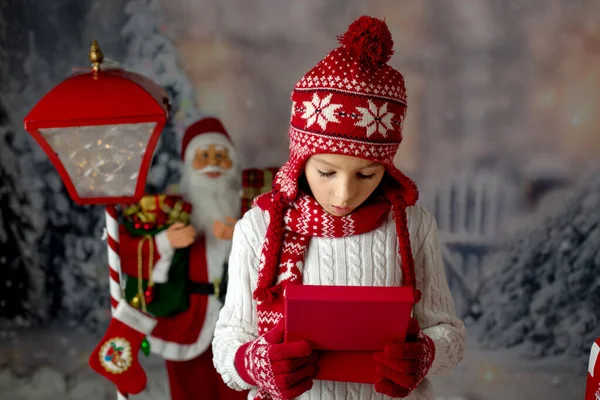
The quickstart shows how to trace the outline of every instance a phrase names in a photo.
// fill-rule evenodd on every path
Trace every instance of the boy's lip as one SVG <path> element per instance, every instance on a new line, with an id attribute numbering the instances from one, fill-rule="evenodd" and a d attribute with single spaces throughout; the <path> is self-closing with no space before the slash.
<path id="1" fill-rule="evenodd" d="M 351 207 L 347 206 L 337 206 L 333 205 L 331 206 L 334 211 L 338 213 L 342 213 L 347 212 L 351 210 Z"/>

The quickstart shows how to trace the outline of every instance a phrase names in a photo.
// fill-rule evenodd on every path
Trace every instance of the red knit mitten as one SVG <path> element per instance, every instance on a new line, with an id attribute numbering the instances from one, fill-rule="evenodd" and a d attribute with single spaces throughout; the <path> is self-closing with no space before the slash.
<path id="1" fill-rule="evenodd" d="M 435 347 L 433 341 L 423 333 L 415 319 L 411 317 L 405 342 L 391 342 L 386 345 L 383 352 L 377 353 L 373 356 L 378 363 L 377 371 L 378 379 L 375 385 L 375 391 L 396 398 L 403 398 L 409 395 L 422 381 L 431 367 L 435 356 Z"/>
<path id="2" fill-rule="evenodd" d="M 142 342 L 146 335 L 150 334 L 156 324 L 156 320 L 142 313 L 128 304 L 125 300 L 121 300 L 115 311 L 109 326 L 104 336 L 89 358 L 89 364 L 94 370 L 114 383 L 122 394 L 136 394 L 144 390 L 148 379 L 138 360 L 138 355 Z"/>
<path id="3" fill-rule="evenodd" d="M 312 379 L 317 371 L 316 363 L 317 355 L 312 353 L 312 346 L 306 341 L 283 343 L 284 335 L 283 319 L 273 329 L 257 339 L 241 346 L 236 353 L 235 360 L 235 367 L 241 378 L 249 384 L 257 386 L 275 399 L 292 399 L 311 389 L 313 384 Z"/>

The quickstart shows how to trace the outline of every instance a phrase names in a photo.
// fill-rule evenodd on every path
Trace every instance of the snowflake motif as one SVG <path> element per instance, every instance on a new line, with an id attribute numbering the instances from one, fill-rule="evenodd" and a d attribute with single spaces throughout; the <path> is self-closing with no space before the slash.
<path id="1" fill-rule="evenodd" d="M 309 127 L 316 123 L 320 126 L 324 131 L 328 122 L 335 122 L 339 123 L 340 121 L 336 118 L 335 111 L 343 105 L 339 104 L 329 104 L 333 95 L 332 93 L 322 99 L 320 99 L 317 93 L 314 93 L 311 101 L 304 101 L 303 104 L 305 108 L 305 112 L 301 117 L 308 120 L 306 127 Z"/>
<path id="2" fill-rule="evenodd" d="M 361 120 L 355 124 L 358 126 L 367 128 L 367 137 L 369 137 L 376 132 L 380 133 L 382 136 L 387 137 L 387 131 L 393 129 L 391 121 L 395 113 L 388 112 L 387 108 L 389 104 L 385 103 L 379 108 L 370 100 L 368 100 L 369 108 L 357 107 L 357 109 L 361 114 Z"/>

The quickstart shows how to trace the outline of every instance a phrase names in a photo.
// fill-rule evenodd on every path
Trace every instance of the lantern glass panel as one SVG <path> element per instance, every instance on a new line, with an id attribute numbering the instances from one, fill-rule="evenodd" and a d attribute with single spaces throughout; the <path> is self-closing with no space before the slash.
<path id="1" fill-rule="evenodd" d="M 155 122 L 142 123 L 38 129 L 55 152 L 69 175 L 80 198 L 101 197 L 130 196 L 134 195 L 139 172 L 144 154 L 150 138 L 156 126 Z"/>

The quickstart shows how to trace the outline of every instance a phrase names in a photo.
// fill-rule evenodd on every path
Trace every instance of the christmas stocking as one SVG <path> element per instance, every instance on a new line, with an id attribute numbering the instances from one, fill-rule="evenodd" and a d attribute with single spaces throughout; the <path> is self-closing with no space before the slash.
<path id="1" fill-rule="evenodd" d="M 148 379 L 138 360 L 138 354 L 142 343 L 146 335 L 150 334 L 156 324 L 156 320 L 129 305 L 125 300 L 121 300 L 116 309 L 110 324 L 100 343 L 94 350 L 89 359 L 89 364 L 94 370 L 114 383 L 120 392 L 128 394 L 136 394 L 144 390 Z"/>

